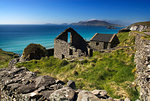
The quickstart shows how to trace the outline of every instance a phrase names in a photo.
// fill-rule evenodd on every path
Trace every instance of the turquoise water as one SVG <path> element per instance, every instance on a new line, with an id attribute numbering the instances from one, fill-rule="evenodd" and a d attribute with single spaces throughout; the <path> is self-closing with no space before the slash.
<path id="1" fill-rule="evenodd" d="M 90 40 L 95 33 L 100 33 L 113 34 L 118 32 L 121 28 L 113 29 L 107 29 L 106 27 L 92 26 L 76 26 L 58 25 L 0 25 L 0 48 L 6 51 L 9 51 L 14 52 L 18 54 L 22 54 L 23 50 L 27 45 L 31 43 L 35 43 L 40 44 L 47 48 L 51 48 L 54 47 L 54 40 L 57 35 L 58 35 L 67 28 L 70 27 L 74 28 L 85 40 Z"/>

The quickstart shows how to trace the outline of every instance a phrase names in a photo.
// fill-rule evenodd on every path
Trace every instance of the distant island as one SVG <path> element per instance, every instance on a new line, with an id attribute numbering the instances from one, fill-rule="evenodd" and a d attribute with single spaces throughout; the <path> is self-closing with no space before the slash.
<path id="1" fill-rule="evenodd" d="M 88 21 L 82 21 L 75 23 L 70 24 L 73 25 L 77 25 L 90 26 L 109 26 L 120 27 L 121 25 L 109 23 L 110 22 L 99 20 L 90 20 Z"/>
<path id="2" fill-rule="evenodd" d="M 86 26 L 104 26 L 108 28 L 109 29 L 114 29 L 116 27 L 122 27 L 122 25 L 114 24 L 111 23 L 106 21 L 100 20 L 90 20 L 86 21 L 80 21 L 75 23 L 67 24 L 68 23 L 58 24 L 61 25 L 73 25 Z M 54 25 L 54 24 L 50 23 L 46 23 L 49 25 Z M 57 24 L 55 24 L 55 25 L 56 25 Z"/>

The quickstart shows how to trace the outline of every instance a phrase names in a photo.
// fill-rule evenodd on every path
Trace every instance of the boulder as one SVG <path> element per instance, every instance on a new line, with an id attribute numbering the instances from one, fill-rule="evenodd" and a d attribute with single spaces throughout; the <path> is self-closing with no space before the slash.
<path id="1" fill-rule="evenodd" d="M 32 92 L 36 90 L 35 84 L 31 83 L 32 84 L 24 85 L 23 85 L 17 89 L 18 94 L 19 93 L 26 94 Z"/>
<path id="2" fill-rule="evenodd" d="M 55 84 L 55 79 L 49 76 L 40 76 L 36 78 L 35 81 L 35 87 L 40 88 L 38 87 L 45 86 L 49 86 Z"/>
<path id="3" fill-rule="evenodd" d="M 51 100 L 49 101 L 73 101 L 74 100 L 75 92 L 72 88 L 68 87 L 65 87 L 61 89 L 55 91 L 51 94 L 49 99 Z"/>
<path id="4" fill-rule="evenodd" d="M 67 86 L 71 87 L 72 89 L 76 89 L 76 86 L 74 81 L 70 80 L 67 82 Z"/>
<path id="5" fill-rule="evenodd" d="M 77 101 L 102 101 L 92 93 L 88 91 L 83 90 L 79 92 L 78 96 Z"/>
<path id="6" fill-rule="evenodd" d="M 47 51 L 46 48 L 39 44 L 29 44 L 24 50 L 22 56 L 20 58 L 20 62 L 23 62 L 27 60 L 28 61 L 34 59 L 41 59 L 41 58 L 46 56 L 47 55 Z"/>

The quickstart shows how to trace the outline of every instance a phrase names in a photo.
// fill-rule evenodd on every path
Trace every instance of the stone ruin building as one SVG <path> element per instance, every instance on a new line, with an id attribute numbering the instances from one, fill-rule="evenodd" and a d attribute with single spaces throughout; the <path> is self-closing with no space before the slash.
<path id="1" fill-rule="evenodd" d="M 104 34 L 96 33 L 90 40 L 89 44 L 92 49 L 98 51 L 105 49 L 109 49 L 114 47 L 118 45 L 116 44 L 119 44 L 119 40 L 116 34 Z"/>
<path id="2" fill-rule="evenodd" d="M 87 43 L 76 31 L 71 28 L 69 28 L 67 29 L 55 38 L 54 43 L 54 57 L 61 59 L 66 58 L 74 58 L 84 56 L 91 56 L 92 54 L 92 49 L 90 49 Z"/>

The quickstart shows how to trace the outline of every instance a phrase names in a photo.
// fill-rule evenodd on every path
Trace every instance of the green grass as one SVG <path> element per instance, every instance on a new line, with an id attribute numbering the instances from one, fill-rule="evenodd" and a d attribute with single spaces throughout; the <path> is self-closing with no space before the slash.
<path id="1" fill-rule="evenodd" d="M 11 52 L 7 52 L 2 50 L 1 48 L 0 51 L 0 68 L 4 68 L 9 66 L 8 65 L 9 61 L 15 57 L 18 57 L 15 53 Z"/>
<path id="2" fill-rule="evenodd" d="M 126 32 L 118 33 L 117 35 L 119 38 L 120 43 L 119 46 L 134 46 L 135 44 L 135 34 L 136 36 L 135 31 L 130 31 L 132 32 Z"/>

